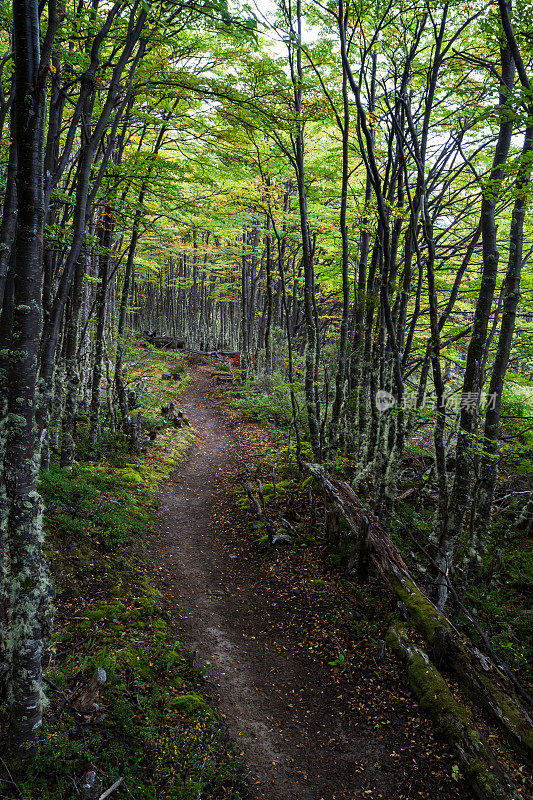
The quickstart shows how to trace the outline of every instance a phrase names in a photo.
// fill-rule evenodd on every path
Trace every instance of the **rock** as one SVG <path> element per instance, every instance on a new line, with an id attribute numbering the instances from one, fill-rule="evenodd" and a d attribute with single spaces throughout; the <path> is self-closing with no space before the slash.
<path id="1" fill-rule="evenodd" d="M 284 531 L 279 531 L 274 534 L 272 541 L 272 545 L 283 544 L 293 544 L 293 538 L 288 534 Z"/>

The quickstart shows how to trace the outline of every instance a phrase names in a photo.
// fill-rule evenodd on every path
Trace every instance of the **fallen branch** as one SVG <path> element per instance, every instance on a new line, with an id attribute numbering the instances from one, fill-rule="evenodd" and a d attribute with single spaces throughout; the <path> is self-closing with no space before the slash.
<path id="1" fill-rule="evenodd" d="M 264 507 L 264 499 L 262 496 L 262 487 L 259 481 L 259 495 L 263 501 L 261 503 L 255 495 L 251 483 L 248 481 L 242 481 L 242 485 L 250 503 L 258 518 L 264 525 L 269 539 L 270 544 L 274 544 L 275 532 L 274 526 L 265 512 Z"/>
<path id="2" fill-rule="evenodd" d="M 99 800 L 104 800 L 108 797 L 123 783 L 124 779 L 122 776 L 121 778 L 116 781 L 111 787 L 102 794 L 100 795 Z"/>
<path id="3" fill-rule="evenodd" d="M 364 553 L 385 584 L 406 606 L 411 623 L 432 649 L 436 639 L 440 635 L 439 657 L 447 668 L 454 672 L 474 702 L 479 706 L 493 719 L 509 741 L 530 762 L 533 751 L 533 729 L 532 722 L 502 670 L 486 656 L 439 610 L 416 584 L 400 554 L 387 533 L 372 514 L 366 509 L 347 483 L 330 477 L 320 465 L 306 464 L 307 469 L 318 481 L 328 496 L 332 499 L 354 534 L 354 548 L 356 553 Z M 365 547 L 361 549 L 362 537 L 366 537 Z"/>

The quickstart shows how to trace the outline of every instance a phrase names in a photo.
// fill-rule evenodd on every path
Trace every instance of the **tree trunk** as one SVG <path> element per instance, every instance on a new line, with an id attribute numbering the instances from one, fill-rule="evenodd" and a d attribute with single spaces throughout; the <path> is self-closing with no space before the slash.
<path id="1" fill-rule="evenodd" d="M 321 460 L 319 417 L 317 413 L 315 375 L 318 331 L 315 324 L 313 301 L 314 285 L 314 266 L 309 224 L 307 203 L 304 150 L 304 120 L 302 106 L 302 91 L 303 75 L 301 45 L 302 23 L 301 0 L 297 0 L 296 7 L 297 40 L 296 51 L 296 70 L 292 57 L 290 66 L 294 93 L 294 105 L 297 118 L 298 130 L 293 138 L 294 148 L 294 163 L 297 181 L 302 245 L 302 255 L 304 274 L 304 303 L 306 334 L 305 367 L 305 395 L 311 448 L 315 458 Z M 291 30 L 294 29 L 290 20 Z"/>
<path id="2" fill-rule="evenodd" d="M 78 344 L 80 325 L 80 314 L 83 296 L 83 281 L 85 270 L 85 257 L 81 255 L 76 269 L 71 290 L 69 309 L 66 322 L 65 343 L 65 360 L 66 382 L 65 404 L 63 413 L 60 461 L 60 466 L 68 471 L 72 470 L 73 466 L 75 446 L 74 440 L 79 390 L 80 392 L 80 366 L 78 358 Z"/>
<path id="3" fill-rule="evenodd" d="M 350 298 L 349 263 L 349 244 L 346 220 L 347 201 L 349 170 L 349 133 L 350 114 L 346 73 L 343 69 L 342 95 L 343 99 L 342 145 L 342 170 L 341 193 L 340 225 L 342 244 L 342 313 L 340 331 L 338 363 L 335 387 L 335 396 L 332 408 L 329 432 L 329 444 L 330 454 L 333 458 L 338 448 L 338 434 L 341 411 L 344 401 L 347 365 L 348 324 L 349 320 Z"/>
<path id="4" fill-rule="evenodd" d="M 479 398 L 480 386 L 479 367 L 482 360 L 493 298 L 496 285 L 499 253 L 497 242 L 496 205 L 504 173 L 504 168 L 511 142 L 513 126 L 513 116 L 509 111 L 509 96 L 512 91 L 515 69 L 513 58 L 508 44 L 501 48 L 502 81 L 499 108 L 501 123 L 488 185 L 483 193 L 481 213 L 481 227 L 483 254 L 483 270 L 480 290 L 474 317 L 474 324 L 468 350 L 463 385 L 463 398 L 468 397 L 470 402 L 463 402 L 460 415 L 460 428 L 456 448 L 456 466 L 450 495 L 446 529 L 442 533 L 440 544 L 443 562 L 451 563 L 458 539 L 461 534 L 471 486 L 473 438 L 477 419 L 478 401 L 471 403 L 470 398 Z M 447 597 L 446 586 L 442 583 L 437 601 L 442 609 Z"/>
<path id="5" fill-rule="evenodd" d="M 99 263 L 98 284 L 96 296 L 96 325 L 91 392 L 90 421 L 90 444 L 94 447 L 99 436 L 100 386 L 102 377 L 106 313 L 106 299 L 108 284 L 110 253 L 113 238 L 114 220 L 107 207 L 103 212 L 100 222 L 100 243 L 103 250 L 99 256 Z"/>
<path id="6" fill-rule="evenodd" d="M 45 110 L 46 60 L 40 53 L 39 6 L 37 0 L 19 0 L 13 7 L 13 26 L 15 50 L 15 134 L 18 157 L 17 182 L 17 229 L 15 241 L 14 303 L 7 404 L 8 427 L 4 469 L 9 510 L 8 539 L 10 570 L 8 581 L 9 612 L 8 661 L 8 700 L 10 712 L 9 731 L 12 753 L 21 758 L 29 757 L 35 751 L 42 721 L 42 650 L 48 615 L 48 575 L 42 549 L 42 513 L 41 500 L 36 488 L 39 465 L 39 442 L 35 423 L 38 347 L 41 323 L 43 188 L 42 168 Z M 55 6 L 49 5 L 49 26 L 53 26 Z"/>
<path id="7" fill-rule="evenodd" d="M 470 565 L 479 570 L 486 547 L 490 524 L 494 492 L 498 471 L 498 453 L 502 396 L 505 376 L 511 352 L 517 309 L 520 296 L 520 287 L 523 258 L 524 226 L 532 168 L 533 140 L 533 103 L 529 103 L 529 123 L 526 129 L 514 192 L 515 199 L 509 236 L 509 257 L 503 292 L 501 328 L 490 383 L 483 438 L 483 452 L 480 466 L 473 523 L 473 531 L 469 554 Z M 513 50 L 519 74 L 524 90 L 531 94 L 531 87 L 511 28 L 506 5 L 499 3 L 509 47 Z"/>

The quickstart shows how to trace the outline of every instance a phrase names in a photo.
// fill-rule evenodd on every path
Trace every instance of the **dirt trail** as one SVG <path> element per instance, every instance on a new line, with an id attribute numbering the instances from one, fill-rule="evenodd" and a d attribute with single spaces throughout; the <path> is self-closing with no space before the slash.
<path id="1" fill-rule="evenodd" d="M 200 369 L 182 403 L 199 435 L 189 454 L 160 494 L 159 535 L 154 544 L 153 560 L 161 578 L 161 585 L 186 645 L 196 652 L 197 667 L 206 670 L 208 687 L 227 724 L 230 737 L 244 755 L 251 797 L 257 800 L 353 800 L 366 797 L 393 800 L 429 797 L 451 800 L 459 795 L 452 780 L 441 782 L 436 764 L 433 778 L 428 774 L 427 794 L 409 777 L 409 759 L 400 758 L 403 742 L 411 736 L 401 725 L 376 728 L 359 715 L 346 713 L 346 697 L 339 698 L 339 687 L 331 678 L 331 670 L 311 653 L 301 650 L 284 628 L 283 619 L 272 612 L 273 600 L 264 564 L 252 555 L 236 556 L 236 532 L 225 524 L 224 508 L 228 506 L 228 474 L 234 476 L 241 444 L 210 395 L 211 381 Z"/>

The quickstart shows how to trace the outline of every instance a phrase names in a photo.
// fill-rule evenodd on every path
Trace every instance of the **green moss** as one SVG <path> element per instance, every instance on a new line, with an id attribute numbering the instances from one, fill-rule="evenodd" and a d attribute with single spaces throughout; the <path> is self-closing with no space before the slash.
<path id="1" fill-rule="evenodd" d="M 191 715 L 212 717 L 212 712 L 203 698 L 195 693 L 191 693 L 172 699 L 172 706 L 181 713 Z"/>
<path id="2" fill-rule="evenodd" d="M 236 500 L 235 505 L 242 511 L 251 511 L 251 506 L 247 497 L 245 493 Z"/>
<path id="3" fill-rule="evenodd" d="M 487 676 L 480 675 L 480 682 L 485 692 L 489 692 L 493 695 L 499 706 L 504 716 L 521 741 L 524 749 L 531 755 L 533 752 L 533 732 L 522 716 L 514 703 L 510 701 L 509 697 L 502 691 L 494 691 L 494 685 Z"/>
<path id="4" fill-rule="evenodd" d="M 161 609 L 161 601 L 153 597 L 146 596 L 137 599 L 137 601 L 143 610 L 148 614 L 153 614 L 158 613 Z"/>
<path id="5" fill-rule="evenodd" d="M 408 679 L 412 690 L 419 701 L 421 708 L 427 712 L 434 722 L 436 732 L 450 744 L 460 761 L 463 774 L 474 784 L 478 784 L 485 791 L 487 800 L 509 800 L 513 797 L 489 769 L 491 758 L 475 725 L 470 710 L 456 701 L 443 677 L 419 648 L 411 644 L 406 636 L 406 625 L 396 619 L 392 623 L 386 635 L 387 645 L 407 662 Z"/>
<path id="6" fill-rule="evenodd" d="M 439 722 L 440 726 L 446 723 L 446 716 L 450 714 L 464 725 L 472 724 L 472 718 L 469 710 L 459 705 L 451 693 L 446 683 L 438 671 L 427 659 L 420 649 L 407 643 L 406 628 L 404 624 L 395 619 L 389 629 L 386 638 L 387 644 L 404 659 L 405 655 L 398 643 L 403 640 L 409 648 L 408 674 L 410 686 L 419 700 L 421 707 L 435 718 L 444 718 Z"/>
<path id="7" fill-rule="evenodd" d="M 291 480 L 284 480 L 279 482 L 277 482 L 274 487 L 274 483 L 269 483 L 263 484 L 263 491 L 264 495 L 270 495 L 274 496 L 276 491 L 281 497 L 290 488 L 291 484 Z"/>
<path id="8" fill-rule="evenodd" d="M 445 623 L 443 618 L 430 602 L 415 585 L 410 579 L 403 579 L 396 582 L 393 587 L 396 594 L 404 603 L 409 613 L 412 622 L 417 631 L 425 638 L 429 645 L 432 645 L 434 640 L 436 627 Z"/>
<path id="9" fill-rule="evenodd" d="M 143 476 L 138 472 L 134 470 L 124 470 L 122 474 L 122 478 L 124 481 L 131 482 L 139 484 L 143 484 Z"/>

